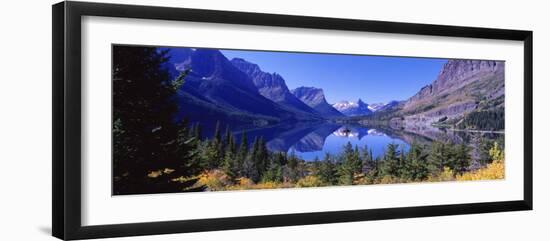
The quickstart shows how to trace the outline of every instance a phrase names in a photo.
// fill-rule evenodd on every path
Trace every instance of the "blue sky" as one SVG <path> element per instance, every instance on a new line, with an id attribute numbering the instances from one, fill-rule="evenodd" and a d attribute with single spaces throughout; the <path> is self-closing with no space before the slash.
<path id="1" fill-rule="evenodd" d="M 372 56 L 365 56 L 334 54 L 322 54 L 256 51 L 221 50 L 228 59 L 238 57 L 259 65 L 264 72 L 278 73 L 284 78 L 290 90 L 302 86 L 310 86 L 322 88 L 329 103 L 333 103 L 343 100 L 356 100 L 360 98 L 367 103 L 386 102 L 392 100 L 404 100 L 413 95 L 422 87 L 432 82 L 437 76 L 446 59 Z"/>

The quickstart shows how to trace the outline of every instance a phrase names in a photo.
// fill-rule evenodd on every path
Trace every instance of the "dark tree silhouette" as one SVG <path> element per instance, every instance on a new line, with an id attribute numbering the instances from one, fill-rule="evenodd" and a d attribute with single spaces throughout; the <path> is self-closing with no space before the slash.
<path id="1" fill-rule="evenodd" d="M 167 71 L 162 65 L 168 60 L 167 51 L 160 51 L 156 48 L 124 46 L 113 46 L 113 53 L 113 150 L 113 194 L 129 194 L 192 191 L 201 190 L 193 187 L 197 179 L 191 178 L 199 171 L 195 164 L 196 156 L 191 144 L 193 140 L 188 138 L 187 122 L 174 123 L 174 114 L 178 109 L 172 97 L 183 84 L 187 72 L 181 73 L 175 80 L 171 80 Z M 172 180 L 176 178 L 180 178 L 180 183 Z"/>

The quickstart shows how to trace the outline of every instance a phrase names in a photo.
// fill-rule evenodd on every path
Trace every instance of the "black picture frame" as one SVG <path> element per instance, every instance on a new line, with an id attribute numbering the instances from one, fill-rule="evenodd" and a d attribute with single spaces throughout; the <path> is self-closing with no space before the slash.
<path id="1" fill-rule="evenodd" d="M 267 227 L 389 219 L 465 214 L 528 210 L 532 210 L 533 199 L 532 184 L 532 135 L 533 85 L 532 78 L 533 56 L 532 31 L 466 27 L 344 19 L 238 12 L 112 4 L 81 2 L 61 2 L 52 6 L 53 28 L 52 60 L 53 64 L 53 161 L 52 230 L 53 236 L 66 240 L 79 239 L 192 232 Z M 220 23 L 336 30 L 363 31 L 369 32 L 459 37 L 524 41 L 524 51 L 524 190 L 523 199 L 497 202 L 471 203 L 447 205 L 359 210 L 347 210 L 328 212 L 305 213 L 191 220 L 154 222 L 142 222 L 136 219 L 136 223 L 92 226 L 82 226 L 81 221 L 81 86 L 81 20 L 82 16 L 94 16 Z"/>

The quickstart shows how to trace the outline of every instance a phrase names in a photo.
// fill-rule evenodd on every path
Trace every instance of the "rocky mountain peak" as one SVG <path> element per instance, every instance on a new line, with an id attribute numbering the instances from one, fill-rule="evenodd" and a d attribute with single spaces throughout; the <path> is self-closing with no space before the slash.
<path id="1" fill-rule="evenodd" d="M 327 103 L 323 90 L 323 89 L 312 87 L 299 87 L 291 91 L 294 96 L 295 96 L 304 103 L 314 109 L 321 114 L 326 117 L 340 117 L 344 115 L 334 108 L 334 107 Z"/>
<path id="2" fill-rule="evenodd" d="M 191 69 L 191 76 L 196 77 L 201 82 L 205 84 L 230 84 L 247 90 L 251 92 L 258 92 L 252 80 L 245 74 L 233 66 L 233 65 L 219 50 L 211 49 L 198 49 L 188 48 L 186 49 L 172 49 L 173 52 L 170 60 L 169 60 L 176 70 L 181 71 L 188 69 Z"/>
<path id="3" fill-rule="evenodd" d="M 504 61 L 478 60 L 449 60 L 442 68 L 438 76 L 432 83 L 423 87 L 413 96 L 406 101 L 403 106 L 402 112 L 406 115 L 405 120 L 406 125 L 410 129 L 416 126 L 426 125 L 443 120 L 449 120 L 458 121 L 470 112 L 477 110 L 490 110 L 500 108 L 503 103 L 504 95 Z"/>
<path id="4" fill-rule="evenodd" d="M 260 67 L 256 64 L 249 62 L 244 59 L 240 58 L 232 58 L 230 62 L 236 67 L 242 71 L 248 74 L 252 74 L 256 73 L 261 72 L 261 71 Z"/>
<path id="5" fill-rule="evenodd" d="M 261 91 L 262 88 L 270 88 L 274 87 L 277 88 L 281 88 L 283 92 L 287 92 L 288 88 L 286 85 L 285 81 L 282 76 L 276 73 L 270 74 L 272 73 L 263 72 L 258 65 L 247 61 L 241 58 L 234 58 L 230 61 L 234 66 L 246 74 L 251 77 L 256 87 Z"/>
<path id="6" fill-rule="evenodd" d="M 305 113 L 308 115 L 318 115 L 318 113 L 310 107 L 301 101 L 291 93 L 287 86 L 285 81 L 282 76 L 276 73 L 269 73 L 262 71 L 258 65 L 247 61 L 241 58 L 235 58 L 230 61 L 235 67 L 250 77 L 250 78 L 261 95 L 273 101 L 282 105 L 295 112 L 300 112 Z"/>
<path id="7" fill-rule="evenodd" d="M 393 100 L 386 103 L 378 103 L 368 104 L 368 107 L 371 111 L 375 112 L 385 110 L 387 110 L 395 107 L 401 102 Z"/>
<path id="8" fill-rule="evenodd" d="M 325 96 L 323 90 L 324 89 L 312 87 L 299 87 L 291 91 L 292 93 L 306 103 L 317 103 L 326 102 Z"/>
<path id="9" fill-rule="evenodd" d="M 437 78 L 432 85 L 432 91 L 437 92 L 441 92 L 448 88 L 460 85 L 470 81 L 476 80 L 469 78 L 476 75 L 488 73 L 504 72 L 504 61 L 482 60 L 449 60 L 443 67 L 439 74 Z"/>
<path id="10" fill-rule="evenodd" d="M 444 65 L 437 77 L 432 83 L 421 88 L 417 94 L 410 98 L 408 102 L 413 102 L 448 92 L 452 92 L 465 85 L 479 80 L 479 76 L 487 75 L 502 74 L 504 73 L 504 61 L 480 60 L 464 60 L 456 59 L 454 60 L 450 60 L 446 63 Z"/>

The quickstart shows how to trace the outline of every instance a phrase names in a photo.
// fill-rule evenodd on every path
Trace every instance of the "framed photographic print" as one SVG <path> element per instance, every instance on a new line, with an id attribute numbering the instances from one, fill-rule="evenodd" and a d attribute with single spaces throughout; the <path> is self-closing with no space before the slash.
<path id="1" fill-rule="evenodd" d="M 53 5 L 53 235 L 62 239 L 78 239 L 234 229 L 526 210 L 532 210 L 532 31 L 527 31 L 221 11 L 67 1 Z"/>

